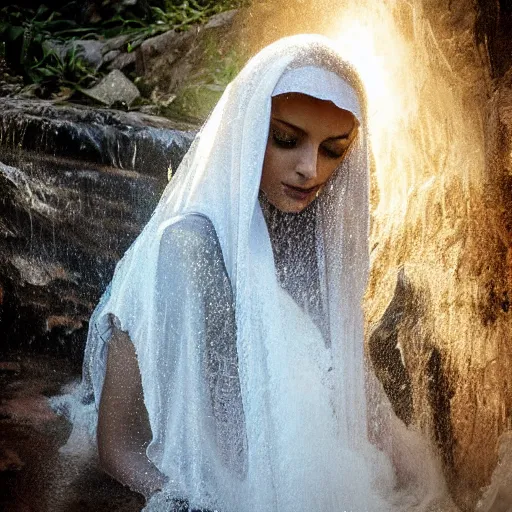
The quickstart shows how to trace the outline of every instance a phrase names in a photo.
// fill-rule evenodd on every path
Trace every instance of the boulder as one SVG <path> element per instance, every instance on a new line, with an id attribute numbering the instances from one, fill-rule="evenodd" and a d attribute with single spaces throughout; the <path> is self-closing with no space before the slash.
<path id="1" fill-rule="evenodd" d="M 177 167 L 196 130 L 196 126 L 142 113 L 83 107 L 79 105 L 64 105 L 41 100 L 3 99 L 0 103 L 0 146 L 4 155 L 8 153 L 16 153 L 20 147 L 30 153 L 51 156 L 72 161 L 78 160 L 129 171 L 136 170 L 165 182 L 165 170 L 170 162 L 173 168 Z"/>
<path id="2" fill-rule="evenodd" d="M 172 108 L 168 112 L 172 115 L 182 115 L 203 121 L 217 102 L 225 87 L 241 67 L 242 58 L 235 43 L 235 36 L 232 30 L 238 11 L 232 10 L 213 16 L 206 25 L 192 27 L 183 33 L 172 30 L 145 40 L 136 51 L 131 63 L 135 63 L 137 72 L 141 79 L 141 90 L 144 96 L 156 100 L 165 109 L 172 104 Z M 112 66 L 123 57 L 123 53 L 113 62 Z"/>
<path id="3" fill-rule="evenodd" d="M 107 67 L 112 70 L 117 69 L 122 70 L 130 66 L 134 65 L 137 59 L 137 55 L 134 51 L 130 53 L 118 53 L 112 60 Z M 108 52 L 106 55 L 112 56 L 112 52 Z M 105 59 L 106 63 L 108 61 Z"/>

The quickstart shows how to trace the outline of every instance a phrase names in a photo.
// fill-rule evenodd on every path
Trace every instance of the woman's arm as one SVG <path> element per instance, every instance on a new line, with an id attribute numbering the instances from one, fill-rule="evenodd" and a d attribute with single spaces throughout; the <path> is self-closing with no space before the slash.
<path id="1" fill-rule="evenodd" d="M 127 333 L 114 328 L 109 345 L 106 372 L 99 410 L 97 437 L 100 464 L 107 473 L 122 483 L 147 497 L 164 485 L 165 478 L 146 456 L 146 449 L 151 439 L 151 433 L 147 411 L 144 405 L 141 378 L 134 346 Z"/>

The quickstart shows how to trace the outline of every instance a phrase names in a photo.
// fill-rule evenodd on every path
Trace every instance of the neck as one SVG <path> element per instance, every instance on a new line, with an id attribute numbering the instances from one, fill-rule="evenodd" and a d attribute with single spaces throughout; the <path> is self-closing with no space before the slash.
<path id="1" fill-rule="evenodd" d="M 260 190 L 259 201 L 266 223 L 273 251 L 276 274 L 280 284 L 303 309 L 308 312 L 320 328 L 323 315 L 320 294 L 317 255 L 316 225 L 317 205 L 316 201 L 299 213 L 289 213 L 280 211 L 268 201 L 265 195 Z"/>

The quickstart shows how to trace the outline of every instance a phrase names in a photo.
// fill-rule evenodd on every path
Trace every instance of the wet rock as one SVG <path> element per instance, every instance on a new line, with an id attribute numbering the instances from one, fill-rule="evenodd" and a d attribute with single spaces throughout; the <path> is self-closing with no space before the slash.
<path id="1" fill-rule="evenodd" d="M 18 93 L 23 87 L 23 78 L 13 73 L 9 67 L 4 59 L 0 56 L 0 97 L 12 96 Z"/>
<path id="2" fill-rule="evenodd" d="M 0 97 L 9 96 L 13 96 L 20 92 L 22 88 L 22 85 L 18 84 L 14 84 L 2 83 L 4 84 L 0 84 Z"/>
<path id="3" fill-rule="evenodd" d="M 168 120 L 141 114 L 58 106 L 42 101 L 11 101 L 0 103 L 3 114 L 0 123 L 0 146 L 3 150 L 0 165 L 0 230 L 2 237 L 0 248 L 0 328 L 1 350 L 16 346 L 30 346 L 34 349 L 51 350 L 79 357 L 84 341 L 91 312 L 110 279 L 116 263 L 146 223 L 166 184 L 168 167 L 177 168 L 193 137 L 193 133 L 178 130 L 176 125 Z"/>
<path id="4" fill-rule="evenodd" d="M 122 70 L 136 63 L 136 55 L 135 51 L 130 53 L 122 53 L 116 56 L 113 60 L 109 65 L 108 68 L 113 70 L 114 69 Z"/>
<path id="5" fill-rule="evenodd" d="M 83 89 L 82 92 L 88 96 L 105 105 L 110 106 L 116 103 L 129 106 L 140 96 L 138 89 L 120 70 L 114 69 L 96 85 L 89 89 Z"/>
<path id="6" fill-rule="evenodd" d="M 39 96 L 41 88 L 40 84 L 29 84 L 21 89 L 16 95 L 16 99 L 24 99 L 35 98 Z"/>
<path id="7" fill-rule="evenodd" d="M 124 34 L 105 40 L 103 50 L 106 53 L 115 50 L 119 50 L 123 48 L 127 44 L 131 37 L 131 35 Z"/>
<path id="8" fill-rule="evenodd" d="M 63 385 L 70 390 L 79 373 L 79 368 L 72 368 L 67 359 L 46 357 L 30 358 L 24 356 L 22 376 L 0 374 L 0 403 L 10 403 L 10 410 L 17 411 L 12 416 L 0 416 L 0 510 L 13 512 L 29 510 L 33 512 L 70 512 L 89 511 L 132 512 L 140 511 L 144 505 L 143 498 L 115 481 L 98 469 L 98 465 L 93 453 L 66 453 L 61 449 L 70 434 L 70 423 L 63 417 L 53 413 L 50 417 L 41 416 L 39 405 L 43 402 L 48 403 L 47 396 L 59 393 Z"/>
<path id="9" fill-rule="evenodd" d="M 21 367 L 20 363 L 16 362 L 0 362 L 0 374 L 13 373 L 18 373 L 21 371 Z"/>
<path id="10" fill-rule="evenodd" d="M 492 9 L 486 13 L 486 28 L 481 25 L 483 14 L 470 1 L 450 2 L 449 14 L 438 2 L 422 2 L 429 17 L 425 21 L 444 59 L 439 65 L 439 72 L 463 101 L 461 108 L 445 114 L 452 124 L 463 113 L 458 122 L 460 127 L 471 126 L 469 148 L 476 139 L 475 153 L 480 159 L 468 157 L 462 167 L 478 169 L 481 174 L 465 190 L 460 183 L 460 166 L 429 163 L 436 178 L 443 176 L 442 187 L 423 185 L 422 189 L 408 198 L 402 225 L 378 231 L 388 221 L 376 218 L 374 233 L 382 233 L 372 257 L 372 270 L 366 304 L 370 321 L 380 327 L 370 349 L 396 359 L 395 347 L 400 344 L 412 394 L 412 421 L 435 440 L 440 452 L 449 489 L 460 510 L 473 510 L 487 488 L 478 511 L 512 510 L 512 496 L 509 491 L 512 459 L 510 445 L 512 398 L 510 375 L 512 371 L 512 327 L 510 301 L 512 294 L 512 180 L 510 172 L 512 160 L 512 79 L 510 51 L 495 55 L 499 39 L 510 48 L 512 31 L 495 34 L 497 26 L 511 26 L 512 11 L 499 11 L 498 2 L 477 2 Z M 399 397 L 403 379 L 389 378 L 379 357 L 373 357 L 373 362 L 391 398 Z M 447 130 L 447 154 L 463 145 L 461 134 Z M 408 284 L 400 295 L 398 264 L 407 269 Z M 440 116 L 435 129 L 444 124 Z M 440 139 L 435 147 L 443 148 Z M 402 396 L 398 404 L 407 403 Z M 396 289 L 388 285 L 397 282 Z"/>
<path id="11" fill-rule="evenodd" d="M 397 278 L 396 287 L 391 302 L 370 335 L 368 344 L 371 361 L 377 377 L 379 378 L 397 416 L 407 425 L 411 422 L 413 411 L 413 401 L 410 376 L 405 365 L 403 350 L 399 334 L 404 323 L 415 321 L 419 310 L 415 305 L 415 290 L 406 277 L 405 272 L 402 268 Z"/>
<path id="12" fill-rule="evenodd" d="M 112 61 L 122 53 L 118 50 L 111 50 L 104 55 L 104 63 L 109 63 Z"/>
<path id="13" fill-rule="evenodd" d="M 49 155 L 64 158 L 71 162 L 79 160 L 129 171 L 137 170 L 147 175 L 162 179 L 162 169 L 166 169 L 170 162 L 175 169 L 192 140 L 196 126 L 136 112 L 125 112 L 103 109 L 94 109 L 77 106 L 65 106 L 42 100 L 5 99 L 0 101 L 0 147 L 9 152 L 15 152 L 22 148 L 26 151 L 40 153 L 42 158 L 48 159 Z M 0 230 L 3 223 L 0 219 Z"/>

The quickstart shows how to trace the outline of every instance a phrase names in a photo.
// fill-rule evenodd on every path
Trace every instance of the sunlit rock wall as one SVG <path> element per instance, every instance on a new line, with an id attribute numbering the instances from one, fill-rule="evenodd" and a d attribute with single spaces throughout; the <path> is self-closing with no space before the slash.
<path id="1" fill-rule="evenodd" d="M 282 36 L 299 32 L 320 32 L 338 40 L 339 47 L 358 68 L 367 87 L 370 129 L 375 163 L 372 173 L 371 273 L 365 302 L 368 355 L 399 417 L 422 430 L 437 444 L 452 495 L 462 510 L 474 510 L 498 464 L 498 447 L 503 433 L 512 428 L 512 304 L 512 189 L 511 185 L 512 59 L 511 9 L 503 2 L 464 0 L 421 0 L 347 1 L 334 5 L 330 2 L 298 0 L 256 4 L 243 30 L 245 44 L 257 49 Z"/>
<path id="2" fill-rule="evenodd" d="M 403 206 L 402 224 L 397 224 L 381 217 L 376 206 L 372 236 L 374 244 L 373 265 L 367 300 L 369 346 L 373 361 L 398 408 L 404 403 L 400 394 L 404 384 L 410 389 L 409 419 L 432 434 L 441 449 L 446 475 L 455 498 L 462 509 L 473 510 L 497 465 L 499 439 L 510 426 L 512 345 L 510 258 L 511 237 L 510 208 L 510 133 L 505 117 L 511 99 L 506 77 L 495 75 L 485 34 L 480 33 L 483 13 L 478 5 L 468 2 L 424 2 L 425 17 L 437 46 L 432 52 L 441 54 L 446 62 L 432 65 L 432 82 L 424 87 L 426 109 L 419 113 L 421 121 L 410 125 L 418 127 L 422 135 L 416 142 L 418 149 L 431 145 L 431 176 L 412 185 Z M 390 347 L 389 316 L 396 321 L 391 337 L 401 353 L 402 367 L 386 358 L 386 339 Z M 455 109 L 447 105 L 445 117 L 428 110 L 443 102 L 433 96 L 437 93 L 454 101 Z M 383 312 L 389 293 L 382 290 L 392 282 L 396 283 L 392 301 Z M 396 367 L 407 377 L 403 383 L 396 375 Z M 379 192 L 394 194 L 389 188 Z"/>

